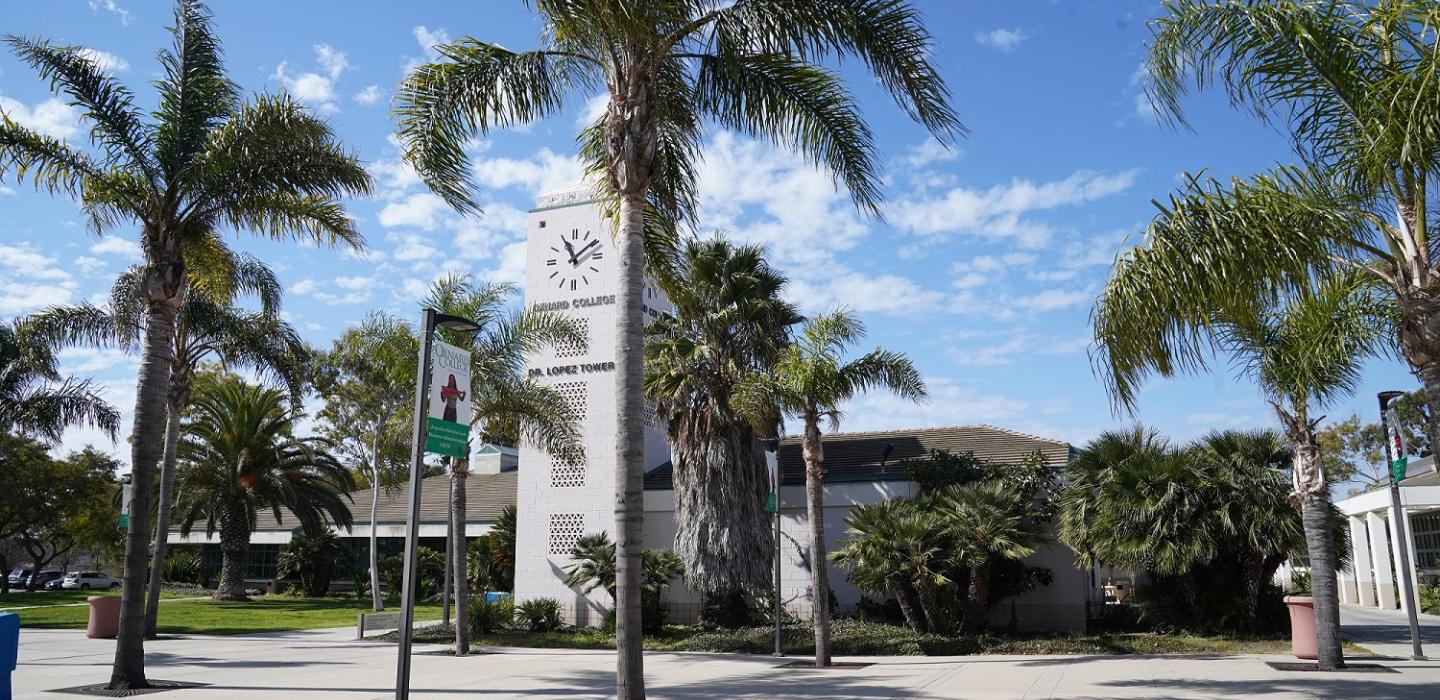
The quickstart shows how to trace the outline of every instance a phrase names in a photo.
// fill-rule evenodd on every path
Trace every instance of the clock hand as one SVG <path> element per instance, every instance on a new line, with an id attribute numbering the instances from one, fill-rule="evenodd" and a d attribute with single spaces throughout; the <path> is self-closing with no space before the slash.
<path id="1" fill-rule="evenodd" d="M 570 242 L 562 237 L 562 242 L 569 256 L 569 260 L 572 265 L 577 265 L 576 257 L 576 253 Z"/>
<path id="2" fill-rule="evenodd" d="M 599 241 L 592 241 L 584 247 L 572 257 L 572 263 L 577 265 L 590 257 L 592 253 L 592 249 L 599 245 Z"/>

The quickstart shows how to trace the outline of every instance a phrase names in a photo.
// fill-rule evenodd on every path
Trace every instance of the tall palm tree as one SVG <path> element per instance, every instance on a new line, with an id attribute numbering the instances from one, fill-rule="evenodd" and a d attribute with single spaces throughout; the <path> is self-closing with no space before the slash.
<path id="1" fill-rule="evenodd" d="M 119 413 L 101 398 L 91 380 L 68 378 L 62 375 L 54 348 L 43 336 L 28 332 L 23 321 L 17 331 L 16 324 L 0 322 L 0 433 L 37 435 L 50 442 L 57 442 L 67 427 L 87 425 L 101 429 L 114 440 L 119 426 Z"/>
<path id="2" fill-rule="evenodd" d="M 87 151 L 32 131 L 0 113 L 0 178 L 13 170 L 17 180 L 29 175 L 37 188 L 78 199 L 96 231 L 127 223 L 138 226 L 144 259 L 142 279 L 146 324 L 137 388 L 131 462 L 135 500 L 126 546 L 120 629 L 109 688 L 120 690 L 146 687 L 143 646 L 150 496 L 156 464 L 162 456 L 174 322 L 188 284 L 187 265 L 205 261 L 207 266 L 221 267 L 234 258 L 221 236 L 221 230 L 253 231 L 269 237 L 361 246 L 362 238 L 338 199 L 370 192 L 371 179 L 352 153 L 345 150 L 327 125 L 285 95 L 258 95 L 243 101 L 238 87 L 226 77 L 208 9 L 196 0 L 176 0 L 173 50 L 161 51 L 157 109 L 148 117 L 135 105 L 132 92 L 102 70 L 81 46 L 58 46 L 46 40 L 9 36 L 5 39 L 15 53 L 79 107 L 94 149 Z"/>
<path id="3" fill-rule="evenodd" d="M 804 319 L 792 304 L 781 298 L 787 279 L 765 261 L 761 246 L 735 246 L 719 237 L 709 240 L 690 239 L 684 243 L 676 259 L 651 266 L 661 270 L 657 280 L 674 307 L 647 327 L 645 393 L 666 423 L 674 466 L 677 529 L 674 548 L 684 561 L 689 585 L 709 595 L 722 595 L 767 585 L 774 544 L 763 502 L 768 489 L 763 447 L 752 424 L 730 404 L 736 388 L 746 376 L 772 367 L 787 341 L 789 328 Z M 780 428 L 777 413 L 764 437 L 774 436 Z"/>
<path id="4" fill-rule="evenodd" d="M 284 394 L 273 389 L 250 385 L 232 376 L 204 388 L 196 399 L 180 445 L 182 468 L 179 475 L 178 521 L 186 537 L 197 522 L 204 521 L 207 536 L 219 531 L 223 564 L 215 601 L 245 601 L 244 577 L 250 536 L 261 510 L 271 510 L 278 524 L 286 511 L 309 532 L 319 532 L 332 525 L 349 528 L 353 520 L 346 502 L 353 483 L 348 471 L 326 451 L 326 444 L 318 438 L 295 438 L 293 433 L 301 412 L 288 406 Z"/>
<path id="5" fill-rule="evenodd" d="M 199 267 L 190 267 L 190 275 L 198 281 L 179 307 L 175 322 L 167 408 L 167 419 L 146 603 L 146 638 L 155 637 L 161 580 L 168 543 L 181 417 L 191 401 L 193 375 L 202 362 L 216 359 L 224 366 L 248 366 L 285 382 L 294 406 L 302 400 L 304 367 L 310 354 L 292 326 L 279 317 L 280 283 L 268 266 L 246 255 L 239 255 L 233 264 L 215 272 L 231 279 L 217 280 Z M 32 326 L 59 344 L 85 344 L 118 347 L 131 351 L 140 343 L 144 325 L 141 289 L 142 269 L 136 265 L 120 276 L 112 287 L 108 308 L 87 304 L 49 308 L 31 317 Z M 228 298 L 242 292 L 255 294 L 261 303 L 258 311 L 231 306 Z"/>
<path id="6" fill-rule="evenodd" d="M 951 486 L 938 495 L 939 507 L 949 530 L 954 560 L 968 569 L 967 604 L 961 627 L 966 632 L 974 632 L 983 622 L 983 615 L 989 600 L 989 583 L 992 566 L 998 559 L 1022 560 L 1034 553 L 1037 547 L 1045 541 L 1041 520 L 1030 516 L 1031 503 L 1025 502 L 1022 495 L 998 479 Z"/>
<path id="7" fill-rule="evenodd" d="M 926 396 L 925 384 L 909 359 L 897 352 L 878 349 L 849 362 L 843 358 L 849 347 L 866 336 L 864 326 L 849 310 L 841 309 L 808 320 L 796 338 L 784 348 L 769 375 L 753 375 L 741 384 L 734 403 L 753 420 L 768 420 L 777 411 L 796 416 L 804 423 L 801 444 L 806 470 L 806 497 L 809 532 L 809 554 L 817 668 L 830 665 L 827 558 L 824 534 L 824 508 L 823 495 L 824 467 L 821 422 L 825 420 L 832 429 L 838 429 L 842 404 L 864 392 L 875 389 L 889 390 L 904 399 L 918 401 Z"/>
<path id="8" fill-rule="evenodd" d="M 1333 277 L 1314 290 L 1306 290 L 1267 308 L 1222 309 L 1211 313 L 1204 327 L 1186 335 L 1182 343 L 1170 349 L 1175 355 L 1201 345 L 1230 356 L 1247 375 L 1252 376 L 1272 406 L 1291 447 L 1292 497 L 1300 503 L 1306 545 L 1310 560 L 1319 646 L 1319 664 L 1324 670 L 1343 667 L 1340 645 L 1333 515 L 1329 492 L 1330 484 L 1321 466 L 1315 428 L 1323 417 L 1312 415 L 1321 407 L 1355 389 L 1363 360 L 1386 349 L 1393 336 L 1394 303 L 1379 293 L 1373 281 L 1358 273 Z M 1135 362 L 1141 368 L 1149 361 L 1122 354 L 1121 348 L 1135 348 L 1133 337 L 1116 335 L 1114 328 L 1097 328 L 1097 344 L 1121 362 Z"/>
<path id="9" fill-rule="evenodd" d="M 318 415 L 324 425 L 323 432 L 343 454 L 357 461 L 356 467 L 365 474 L 371 492 L 368 547 L 370 587 L 373 611 L 384 610 L 376 523 L 381 489 L 397 486 L 403 481 L 404 466 L 400 446 L 404 439 L 399 419 L 412 399 L 418 342 L 409 324 L 383 312 L 376 312 L 366 316 L 358 326 L 348 329 L 333 342 L 331 350 L 317 357 L 314 388 L 327 402 Z"/>
<path id="10" fill-rule="evenodd" d="M 1308 287 L 1315 277 L 1357 270 L 1391 291 L 1400 308 L 1399 340 L 1403 355 L 1422 383 L 1430 406 L 1432 443 L 1440 436 L 1440 304 L 1440 259 L 1435 258 L 1428 188 L 1440 175 L 1440 110 L 1432 109 L 1438 89 L 1440 6 L 1426 0 L 1266 2 L 1170 0 L 1154 27 L 1148 62 L 1152 102 L 1161 114 L 1184 124 L 1181 103 L 1191 87 L 1219 87 L 1235 105 L 1287 130 L 1302 164 L 1227 182 L 1195 176 L 1165 202 L 1149 227 L 1147 246 L 1124 255 L 1096 313 L 1096 325 L 1116 342 L 1102 347 L 1100 363 L 1121 402 L 1129 404 L 1148 370 L 1168 372 L 1204 364 L 1207 349 L 1192 340 L 1214 309 L 1231 310 Z"/>
<path id="11" fill-rule="evenodd" d="M 524 358 L 545 346 L 561 343 L 585 344 L 584 332 L 574 321 L 553 313 L 535 310 L 505 311 L 517 291 L 513 286 L 501 284 L 477 285 L 466 274 L 446 275 L 435 282 L 421 306 L 475 321 L 481 329 L 473 334 L 439 329 L 446 341 L 470 351 L 472 423 L 491 439 L 498 439 L 514 445 L 524 441 L 555 454 L 575 451 L 580 444 L 577 421 L 561 394 L 524 376 Z M 465 479 L 469 476 L 469 457 L 450 461 L 452 550 L 448 560 L 454 564 L 452 572 L 457 620 L 468 620 L 467 542 L 465 537 L 466 503 Z M 468 654 L 469 632 L 467 624 L 456 624 L 456 654 Z"/>
<path id="12" fill-rule="evenodd" d="M 405 79 L 396 101 L 405 156 L 432 190 L 461 211 L 478 212 L 464 147 L 475 134 L 553 117 L 575 98 L 603 88 L 607 110 L 580 135 L 581 155 L 617 220 L 620 277 L 617 298 L 617 544 L 621 556 L 617 625 L 617 694 L 623 700 L 645 696 L 639 627 L 643 457 L 643 248 L 647 223 L 693 221 L 696 205 L 695 164 L 705 121 L 767 139 L 830 169 L 864 212 L 879 214 L 880 182 L 872 134 L 839 76 L 819 63 L 829 59 L 858 58 L 908 115 L 949 145 L 964 129 L 948 103 L 949 91 L 929 57 L 934 45 L 917 11 L 906 0 L 820 0 L 799 4 L 786 0 L 591 0 L 582 2 L 533 0 L 544 27 L 545 48 L 520 53 L 467 37 L 437 48 L 444 61 L 419 67 Z"/>

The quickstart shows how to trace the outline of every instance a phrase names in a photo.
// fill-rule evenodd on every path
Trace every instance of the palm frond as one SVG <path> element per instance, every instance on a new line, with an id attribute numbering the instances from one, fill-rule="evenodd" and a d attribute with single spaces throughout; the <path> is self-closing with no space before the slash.
<path id="1" fill-rule="evenodd" d="M 17 181 L 22 182 L 28 174 L 37 189 L 53 194 L 58 192 L 74 197 L 79 196 L 86 178 L 97 178 L 101 172 L 86 154 L 73 150 L 61 140 L 32 131 L 21 126 L 0 110 L 0 181 L 13 169 Z"/>
<path id="2" fill-rule="evenodd" d="M 212 131 L 227 120 L 236 107 L 240 90 L 225 75 L 219 42 L 211 27 L 212 16 L 206 7 L 196 0 L 179 0 L 174 11 L 174 49 L 160 52 L 159 58 L 165 77 L 156 83 L 160 98 L 156 117 L 155 150 L 156 158 L 167 179 L 172 181 L 183 174 L 194 159 L 205 150 Z"/>

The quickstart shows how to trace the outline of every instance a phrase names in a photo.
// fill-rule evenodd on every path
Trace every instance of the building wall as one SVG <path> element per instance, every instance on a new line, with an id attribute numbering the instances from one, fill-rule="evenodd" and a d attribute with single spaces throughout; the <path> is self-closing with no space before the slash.
<path id="1" fill-rule="evenodd" d="M 618 252 L 609 225 L 583 188 L 540 197 L 528 220 L 526 305 L 570 317 L 585 325 L 589 342 L 586 348 L 547 348 L 527 358 L 527 370 L 533 379 L 563 391 L 581 416 L 585 458 L 570 463 L 528 445 L 519 457 L 516 586 L 516 598 L 557 597 L 568 608 L 578 610 L 581 621 L 599 620 L 585 613 L 608 607 L 608 594 L 596 592 L 593 599 L 563 585 L 564 569 L 572 563 L 567 552 L 581 535 L 605 531 L 615 536 L 615 500 L 616 374 L 614 370 Z M 668 449 L 660 431 L 646 425 L 645 464 L 647 470 L 668 460 Z M 646 285 L 645 305 L 652 311 L 669 306 L 653 285 Z M 570 250 L 598 250 L 600 257 L 589 256 L 578 266 L 569 263 Z"/>

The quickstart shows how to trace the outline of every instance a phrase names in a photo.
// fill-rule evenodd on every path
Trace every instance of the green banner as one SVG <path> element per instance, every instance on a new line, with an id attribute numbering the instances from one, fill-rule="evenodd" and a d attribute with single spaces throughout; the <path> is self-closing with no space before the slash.
<path id="1" fill-rule="evenodd" d="M 768 495 L 767 501 L 765 507 L 766 512 L 774 513 L 777 509 L 777 494 L 772 490 Z"/>
<path id="2" fill-rule="evenodd" d="M 1400 482 L 1406 478 L 1408 463 L 1408 457 L 1402 457 L 1391 462 L 1392 478 L 1395 482 Z"/>
<path id="3" fill-rule="evenodd" d="M 463 424 L 433 417 L 427 417 L 427 434 L 425 444 L 425 451 L 432 453 L 465 458 L 468 444 L 468 427 Z"/>

